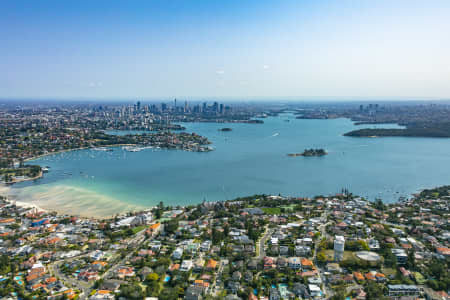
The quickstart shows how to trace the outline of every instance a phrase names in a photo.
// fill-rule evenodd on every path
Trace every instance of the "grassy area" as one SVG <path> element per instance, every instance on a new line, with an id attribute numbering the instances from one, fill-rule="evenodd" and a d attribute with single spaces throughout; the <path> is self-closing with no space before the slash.
<path id="1" fill-rule="evenodd" d="M 280 208 L 275 207 L 271 208 L 273 207 L 263 207 L 265 208 L 261 208 L 265 214 L 273 215 L 277 215 L 281 214 Z"/>
<path id="2" fill-rule="evenodd" d="M 135 234 L 145 229 L 147 227 L 143 225 L 141 226 L 134 227 L 133 230 L 132 228 L 134 234 Z"/>
<path id="3" fill-rule="evenodd" d="M 328 261 L 333 261 L 334 259 L 334 251 L 332 250 L 326 250 L 324 251 L 326 256 L 326 257 Z"/>
<path id="4" fill-rule="evenodd" d="M 382 268 L 382 273 L 388 276 L 390 275 L 394 275 L 396 274 L 396 270 L 392 268 Z"/>
<path id="5" fill-rule="evenodd" d="M 14 177 L 16 176 L 20 176 L 35 177 L 39 175 L 42 169 L 38 166 L 25 166 L 27 167 L 15 168 L 0 168 L 0 175 L 1 177 L 8 176 Z"/>
<path id="6" fill-rule="evenodd" d="M 290 204 L 292 205 L 281 206 L 281 208 L 284 208 L 282 209 L 293 211 L 296 205 L 294 204 Z"/>
<path id="7" fill-rule="evenodd" d="M 415 272 L 413 273 L 415 281 L 419 284 L 423 285 L 426 281 L 424 277 L 421 273 L 417 272 Z"/>
<path id="8" fill-rule="evenodd" d="M 332 261 L 334 261 L 334 250 L 325 250 L 325 254 L 327 258 L 327 260 Z M 353 252 L 351 251 L 344 251 L 343 260 L 346 260 L 351 258 L 355 258 L 355 256 Z"/>

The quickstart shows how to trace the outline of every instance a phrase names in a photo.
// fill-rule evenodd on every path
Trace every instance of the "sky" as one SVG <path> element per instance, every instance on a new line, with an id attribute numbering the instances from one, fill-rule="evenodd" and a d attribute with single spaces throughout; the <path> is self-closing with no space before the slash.
<path id="1" fill-rule="evenodd" d="M 186 99 L 208 97 L 221 98 L 312 99 L 316 98 L 337 99 L 355 98 L 450 99 L 450 1 L 380 0 L 323 1 L 281 0 L 268 1 L 260 0 L 212 0 L 82 1 L 46 1 L 0 0 L 0 98 L 113 99 L 156 99 L 161 97 Z"/>

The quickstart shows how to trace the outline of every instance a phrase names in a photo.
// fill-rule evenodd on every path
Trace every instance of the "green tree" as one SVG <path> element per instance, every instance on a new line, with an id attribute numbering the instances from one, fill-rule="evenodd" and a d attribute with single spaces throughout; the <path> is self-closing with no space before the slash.
<path id="1" fill-rule="evenodd" d="M 158 281 L 159 277 L 157 273 L 151 273 L 147 275 L 147 280 L 150 281 Z"/>
<path id="2" fill-rule="evenodd" d="M 325 252 L 326 251 L 321 250 L 323 251 L 318 252 L 316 257 L 318 262 L 318 263 L 323 264 L 327 262 L 327 258 Z"/>
<path id="3" fill-rule="evenodd" d="M 367 294 L 367 299 L 370 300 L 375 300 L 384 299 L 384 294 L 385 286 L 374 282 L 369 280 L 366 284 L 365 286 L 365 290 Z"/>
<path id="4" fill-rule="evenodd" d="M 120 287 L 120 291 L 119 296 L 127 299 L 134 300 L 134 299 L 139 300 L 144 299 L 145 295 L 141 287 L 137 282 L 134 282 L 127 285 L 124 285 Z"/>
<path id="5" fill-rule="evenodd" d="M 169 300 L 178 299 L 179 294 L 179 290 L 176 288 L 166 288 L 164 289 L 163 289 L 158 298 L 160 300 Z"/>
<path id="6" fill-rule="evenodd" d="M 374 207 L 379 210 L 383 211 L 385 208 L 385 206 L 382 200 L 378 198 L 377 198 L 374 203 Z"/>
<path id="7" fill-rule="evenodd" d="M 331 300 L 345 300 L 345 294 L 344 289 L 340 289 L 342 288 L 338 289 L 334 295 L 329 299 Z"/>

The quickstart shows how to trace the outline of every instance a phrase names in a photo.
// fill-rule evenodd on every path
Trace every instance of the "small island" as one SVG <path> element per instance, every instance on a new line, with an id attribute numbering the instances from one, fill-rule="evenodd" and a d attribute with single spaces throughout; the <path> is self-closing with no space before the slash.
<path id="1" fill-rule="evenodd" d="M 232 131 L 232 128 L 222 128 L 218 130 L 224 132 L 228 132 Z"/>
<path id="2" fill-rule="evenodd" d="M 306 149 L 301 153 L 294 153 L 286 154 L 291 157 L 302 156 L 308 157 L 317 156 L 323 156 L 329 154 L 323 149 Z"/>

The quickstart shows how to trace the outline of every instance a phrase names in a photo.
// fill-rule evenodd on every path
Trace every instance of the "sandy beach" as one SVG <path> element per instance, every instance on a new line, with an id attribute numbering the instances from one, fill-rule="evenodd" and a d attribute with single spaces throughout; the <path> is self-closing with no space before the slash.
<path id="1" fill-rule="evenodd" d="M 45 186 L 47 185 L 19 188 L 12 188 L 10 185 L 0 184 L 0 195 L 7 196 L 9 201 L 14 203 L 18 206 L 26 208 L 35 208 L 41 211 L 54 211 L 61 214 L 73 215 L 91 218 L 106 218 L 132 211 L 143 210 L 147 208 L 129 204 L 113 198 L 96 193 L 96 192 L 81 188 L 62 185 L 56 186 Z M 32 161 L 43 157 L 90 148 L 77 148 L 51 152 L 24 160 L 26 161 Z M 35 180 L 43 176 L 43 171 L 39 175 L 34 178 L 29 178 L 12 182 L 12 184 L 23 181 Z M 107 145 L 103 147 L 110 147 L 131 146 L 131 144 L 119 144 L 115 145 Z"/>
<path id="2" fill-rule="evenodd" d="M 13 203 L 17 206 L 25 208 L 34 208 L 38 210 L 39 211 L 47 211 L 39 207 L 36 203 L 32 203 L 14 200 L 15 199 L 9 199 L 10 195 L 13 193 L 11 187 L 8 186 L 3 184 L 0 184 L 0 195 L 3 196 L 7 196 L 8 198 L 8 202 Z"/>
<path id="3" fill-rule="evenodd" d="M 54 211 L 58 213 L 98 219 L 107 218 L 132 211 L 143 210 L 147 208 L 127 203 L 111 197 L 98 193 L 94 191 L 74 186 L 60 185 L 53 186 L 43 185 L 33 186 L 21 188 L 13 188 L 3 185 L 0 188 L 0 194 L 8 197 L 9 200 L 23 207 L 36 208 L 40 210 L 50 211 Z"/>

